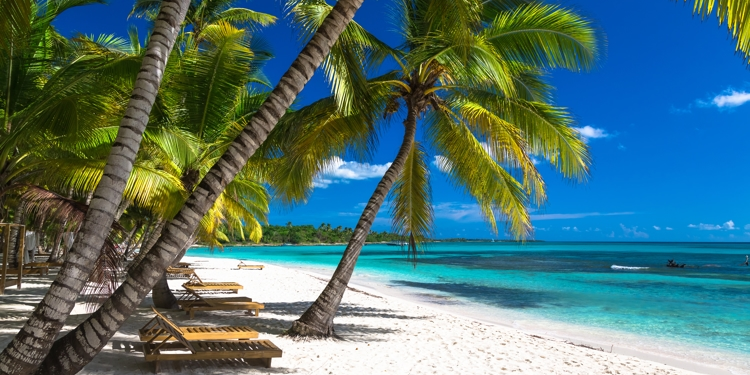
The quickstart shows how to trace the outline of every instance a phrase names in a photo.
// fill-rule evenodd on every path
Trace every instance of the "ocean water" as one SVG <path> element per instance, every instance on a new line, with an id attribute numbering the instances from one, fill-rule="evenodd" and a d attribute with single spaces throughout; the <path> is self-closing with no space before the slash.
<path id="1" fill-rule="evenodd" d="M 431 243 L 414 268 L 399 246 L 370 245 L 364 246 L 355 274 L 404 293 L 459 308 L 464 305 L 482 313 L 487 320 L 542 320 L 555 329 L 571 331 L 584 328 L 603 336 L 616 337 L 648 350 L 657 349 L 664 353 L 712 362 L 750 369 L 750 279 L 750 267 L 743 266 L 746 254 L 750 254 L 750 243 L 563 243 L 541 242 L 524 244 L 490 242 L 486 243 Z M 191 249 L 187 255 L 250 259 L 279 265 L 333 272 L 345 246 L 280 246 L 276 247 L 228 247 L 223 250 Z M 686 264 L 685 268 L 666 268 L 667 259 Z"/>

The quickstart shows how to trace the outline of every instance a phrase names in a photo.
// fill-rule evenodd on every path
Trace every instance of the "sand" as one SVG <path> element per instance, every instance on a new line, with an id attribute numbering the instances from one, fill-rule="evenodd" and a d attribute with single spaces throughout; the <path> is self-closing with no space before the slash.
<path id="1" fill-rule="evenodd" d="M 335 322 L 335 329 L 341 340 L 293 340 L 280 334 L 311 304 L 326 284 L 319 275 L 266 264 L 263 270 L 236 270 L 237 260 L 187 257 L 183 261 L 191 262 L 203 281 L 238 281 L 246 287 L 240 293 L 266 305 L 259 317 L 245 315 L 240 311 L 214 312 L 197 312 L 194 320 L 189 320 L 183 312 L 176 310 L 163 310 L 177 323 L 183 325 L 249 325 L 259 332 L 261 338 L 270 340 L 283 350 L 283 357 L 273 360 L 273 368 L 267 369 L 250 363 L 177 361 L 163 363 L 161 373 L 200 374 L 405 374 L 696 374 L 728 374 L 727 369 L 703 365 L 685 360 L 671 360 L 671 367 L 664 358 L 643 356 L 635 357 L 572 345 L 559 338 L 541 337 L 509 327 L 484 322 L 391 296 L 386 296 L 369 288 L 354 285 L 345 295 Z M 153 365 L 144 361 L 136 331 L 151 318 L 149 296 L 93 362 L 83 370 L 82 374 L 132 374 L 153 373 Z M 22 290 L 9 289 L 0 306 L 0 345 L 6 346 L 48 287 L 51 278 L 29 279 Z M 78 304 L 64 329 L 71 329 L 86 318 L 85 305 Z M 179 288 L 184 279 L 172 279 L 169 284 L 175 289 Z"/>

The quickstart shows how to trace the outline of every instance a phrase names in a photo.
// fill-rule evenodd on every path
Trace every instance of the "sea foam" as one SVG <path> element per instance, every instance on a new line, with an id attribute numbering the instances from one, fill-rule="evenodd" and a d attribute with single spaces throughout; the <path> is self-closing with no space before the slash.
<path id="1" fill-rule="evenodd" d="M 613 265 L 612 264 L 611 269 L 618 270 L 636 270 L 647 269 L 650 267 L 635 267 L 627 266 Z"/>

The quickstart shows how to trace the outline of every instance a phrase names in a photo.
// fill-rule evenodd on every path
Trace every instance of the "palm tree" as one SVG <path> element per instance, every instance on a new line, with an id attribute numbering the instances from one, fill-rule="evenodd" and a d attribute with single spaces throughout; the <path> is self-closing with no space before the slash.
<path id="1" fill-rule="evenodd" d="M 268 14 L 254 11 L 246 8 L 234 7 L 233 4 L 237 0 L 192 0 L 190 9 L 189 9 L 185 19 L 186 25 L 190 25 L 193 38 L 199 43 L 204 40 L 203 32 L 208 26 L 217 24 L 221 22 L 230 24 L 236 28 L 241 29 L 248 29 L 252 30 L 260 25 L 262 27 L 271 25 L 276 21 L 276 17 Z M 154 19 L 162 0 L 137 0 L 134 5 L 130 15 L 148 19 Z"/>
<path id="2" fill-rule="evenodd" d="M 220 20 L 217 24 L 204 27 L 202 48 L 190 44 L 197 41 L 190 32 L 185 39 L 187 46 L 177 65 L 178 71 L 171 73 L 169 82 L 165 82 L 163 97 L 170 102 L 173 115 L 165 120 L 171 125 L 187 131 L 197 140 L 196 157 L 173 161 L 179 168 L 181 181 L 189 193 L 221 155 L 223 143 L 237 135 L 236 122 L 257 111 L 260 99 L 266 95 L 262 92 L 248 91 L 247 86 L 255 82 L 265 83 L 260 75 L 259 64 L 271 55 L 266 51 L 255 48 L 253 35 Z M 268 209 L 268 198 L 264 188 L 257 180 L 258 174 L 246 167 L 229 185 L 202 220 L 199 229 L 195 235 L 196 239 L 213 247 L 229 239 L 223 230 L 238 231 L 243 240 L 247 237 L 256 242 L 260 240 L 262 231 L 259 219 L 264 222 Z M 154 290 L 153 296 L 156 306 L 168 308 L 176 304 L 176 299 L 171 292 L 163 275 Z M 148 252 L 144 248 L 134 265 Z"/>
<path id="3" fill-rule="evenodd" d="M 103 178 L 95 190 L 81 230 L 55 281 L 22 329 L 0 355 L 0 372 L 26 374 L 35 370 L 45 357 L 73 307 L 76 299 L 83 289 L 97 259 L 114 220 L 114 215 L 119 205 L 150 113 L 167 60 L 189 5 L 188 0 L 171 0 L 163 3 L 140 71 L 136 79 L 134 89 L 104 170 Z M 26 10 L 31 14 L 32 5 L 29 1 L 15 0 L 13 5 Z M 45 4 L 76 4 L 81 2 L 62 0 Z"/>
<path id="4" fill-rule="evenodd" d="M 123 283 L 105 303 L 87 319 L 55 343 L 50 353 L 39 368 L 38 373 L 72 374 L 81 370 L 104 346 L 152 288 L 171 261 L 178 255 L 214 202 L 265 140 L 328 53 L 335 42 L 361 5 L 364 0 L 339 0 L 333 9 L 257 112 L 253 116 L 242 121 L 243 129 L 194 190 L 181 210 L 167 226 L 160 239 L 139 265 L 131 270 Z"/>
<path id="5" fill-rule="evenodd" d="M 733 39 L 737 39 L 736 51 L 741 51 L 744 55 L 746 61 L 750 62 L 750 30 L 746 27 L 750 20 L 750 3 L 745 1 L 719 0 L 693 0 L 693 13 L 700 15 L 702 20 L 709 18 L 715 11 L 720 27 L 725 21 Z"/>
<path id="6" fill-rule="evenodd" d="M 278 179 L 299 179 L 326 168 L 326 158 L 347 150 L 340 146 L 343 138 L 350 144 L 373 138 L 377 128 L 362 126 L 360 122 L 403 114 L 404 134 L 400 149 L 366 205 L 340 262 L 324 291 L 288 332 L 292 335 L 329 336 L 334 334 L 333 320 L 372 224 L 387 195 L 391 193 L 393 229 L 404 236 L 413 262 L 431 232 L 433 217 L 431 202 L 428 149 L 415 137 L 421 120 L 426 141 L 437 154 L 435 160 L 454 185 L 475 199 L 492 229 L 496 231 L 498 218 L 505 221 L 507 230 L 517 238 L 526 238 L 532 230 L 527 206 L 542 203 L 546 200 L 544 183 L 531 156 L 547 159 L 565 177 L 583 181 L 587 177 L 590 159 L 586 145 L 571 126 L 571 119 L 564 109 L 551 105 L 550 87 L 543 81 L 544 69 L 560 67 L 575 71 L 592 68 L 597 55 L 596 34 L 587 20 L 568 10 L 556 6 L 500 0 L 401 0 L 398 11 L 398 27 L 404 39 L 398 51 L 390 52 L 401 68 L 368 80 L 371 104 L 358 104 L 359 109 L 370 108 L 371 113 L 342 113 L 338 97 L 356 91 L 339 84 L 332 98 L 324 99 L 299 112 L 309 127 L 290 139 L 288 166 Z M 310 1 L 296 9 L 299 21 L 310 28 L 329 7 L 324 2 Z M 367 49 L 380 46 L 362 32 L 345 51 L 365 56 Z M 313 181 L 308 181 L 297 186 L 311 186 Z"/>

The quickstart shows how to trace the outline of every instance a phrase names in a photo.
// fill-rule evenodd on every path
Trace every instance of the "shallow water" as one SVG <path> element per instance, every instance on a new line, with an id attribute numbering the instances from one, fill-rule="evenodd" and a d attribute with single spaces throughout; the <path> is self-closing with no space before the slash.
<path id="1" fill-rule="evenodd" d="M 722 243 L 544 243 L 520 245 L 509 243 L 437 243 L 429 245 L 415 269 L 398 246 L 368 245 L 364 247 L 355 274 L 365 275 L 377 282 L 393 286 L 415 295 L 421 294 L 450 303 L 469 303 L 487 307 L 483 313 L 488 315 L 518 312 L 530 317 L 579 326 L 611 330 L 638 337 L 656 339 L 750 357 L 750 267 L 741 266 L 750 250 L 750 244 Z M 280 246 L 276 247 L 235 247 L 213 252 L 211 256 L 254 260 L 286 266 L 334 270 L 345 246 Z M 686 264 L 685 268 L 666 268 L 667 258 Z M 191 249 L 187 255 L 209 256 L 208 249 Z M 735 366 L 746 367 L 745 361 L 730 360 Z"/>

